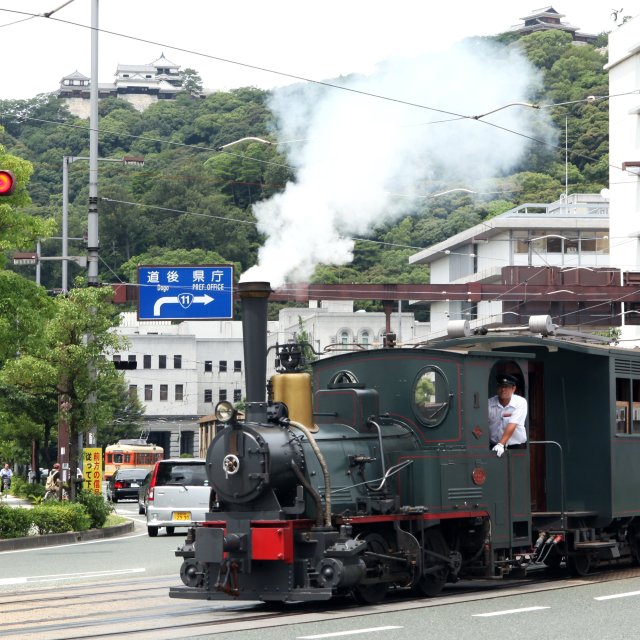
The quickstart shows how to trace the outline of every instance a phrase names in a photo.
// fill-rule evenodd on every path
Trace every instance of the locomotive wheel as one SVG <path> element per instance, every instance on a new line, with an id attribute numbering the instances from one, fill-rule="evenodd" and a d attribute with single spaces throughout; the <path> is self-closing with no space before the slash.
<path id="1" fill-rule="evenodd" d="M 388 584 L 384 582 L 379 582 L 374 584 L 358 585 L 354 587 L 352 593 L 357 602 L 361 604 L 375 604 L 384 600 L 388 590 Z M 384 537 L 375 533 L 370 533 L 365 535 L 363 539 L 367 541 L 369 550 L 375 553 L 388 554 L 389 550 L 388 546 Z"/>
<path id="2" fill-rule="evenodd" d="M 425 553 L 425 567 L 429 568 L 429 563 L 431 563 L 431 568 L 437 568 L 434 573 L 424 574 L 417 584 L 418 591 L 427 597 L 434 597 L 440 594 L 445 585 L 449 570 L 448 566 L 442 563 L 437 564 L 437 559 Z M 449 555 L 449 548 L 440 530 L 436 528 L 425 530 L 425 549 L 446 557 Z"/>
<path id="3" fill-rule="evenodd" d="M 575 576 L 582 577 L 587 575 L 591 568 L 591 559 L 589 555 L 585 554 L 577 554 L 568 556 L 568 567 L 571 574 Z"/>

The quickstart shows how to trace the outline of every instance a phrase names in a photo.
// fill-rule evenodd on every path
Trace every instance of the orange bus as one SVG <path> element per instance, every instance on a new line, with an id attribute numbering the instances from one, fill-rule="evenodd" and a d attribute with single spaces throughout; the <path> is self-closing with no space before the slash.
<path id="1" fill-rule="evenodd" d="M 104 463 L 104 479 L 108 480 L 118 468 L 133 468 L 152 469 L 157 461 L 162 460 L 164 456 L 164 452 L 163 448 L 157 445 L 147 443 L 146 440 L 138 439 L 124 439 L 113 445 L 109 445 L 105 448 Z"/>

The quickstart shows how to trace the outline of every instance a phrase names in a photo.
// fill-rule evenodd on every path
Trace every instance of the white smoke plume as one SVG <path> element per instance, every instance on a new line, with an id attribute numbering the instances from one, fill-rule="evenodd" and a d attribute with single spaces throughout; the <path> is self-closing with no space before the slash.
<path id="1" fill-rule="evenodd" d="M 260 251 L 258 264 L 242 276 L 242 280 L 263 279 L 278 287 L 288 279 L 298 281 L 309 279 L 318 263 L 340 265 L 352 260 L 353 240 L 349 237 L 366 235 L 380 224 L 414 212 L 430 190 L 428 180 L 435 175 L 457 181 L 457 186 L 472 188 L 480 180 L 506 173 L 522 156 L 530 140 L 472 119 L 461 119 L 404 103 L 412 103 L 469 116 L 482 114 L 509 103 L 526 102 L 540 85 L 536 71 L 514 47 L 507 47 L 479 40 L 464 42 L 446 53 L 409 60 L 392 60 L 380 65 L 371 76 L 342 79 L 338 83 L 355 91 L 346 91 L 313 84 L 291 86 L 275 92 L 270 106 L 277 117 L 279 141 L 284 141 L 289 163 L 296 168 L 296 180 L 286 185 L 284 192 L 254 206 L 258 227 L 268 238 Z M 541 112 L 522 106 L 511 106 L 483 119 L 539 140 L 550 128 Z M 370 93 L 393 99 L 383 100 L 356 92 Z"/>

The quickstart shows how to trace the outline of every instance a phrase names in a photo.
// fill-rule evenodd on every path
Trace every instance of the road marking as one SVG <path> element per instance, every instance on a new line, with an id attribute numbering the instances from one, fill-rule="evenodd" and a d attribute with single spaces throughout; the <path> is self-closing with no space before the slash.
<path id="1" fill-rule="evenodd" d="M 62 548 L 72 546 L 76 546 L 109 542 L 116 542 L 125 541 L 134 538 L 141 537 L 145 537 L 149 534 L 143 533 L 127 536 L 122 536 L 110 538 L 103 538 L 91 541 L 77 542 L 72 542 L 64 544 L 38 547 L 23 549 L 10 550 L 6 551 L 1 551 L 0 555 L 15 553 L 19 553 L 39 551 L 44 551 L 52 549 Z"/>
<path id="2" fill-rule="evenodd" d="M 134 569 L 129 569 L 106 571 L 89 572 L 65 574 L 58 574 L 12 578 L 8 578 L 0 579 L 0 586 L 8 585 L 27 584 L 35 584 L 39 583 L 69 580 L 77 580 L 87 578 L 104 577 L 109 576 L 139 573 L 145 572 L 146 568 L 138 568 Z"/>
<path id="3" fill-rule="evenodd" d="M 494 612 L 477 614 L 473 614 L 472 617 L 490 617 L 497 616 L 514 614 L 547 609 L 551 608 L 547 606 L 534 606 L 536 607 L 531 607 L 516 609 L 506 610 Z"/>
<path id="4" fill-rule="evenodd" d="M 606 596 L 594 597 L 594 600 L 601 601 L 620 598 L 637 596 L 640 595 L 640 591 L 632 591 L 634 592 L 629 592 L 611 595 Z"/>
<path id="5" fill-rule="evenodd" d="M 337 632 L 323 634 L 303 636 L 299 636 L 297 640 L 307 640 L 338 637 L 375 632 L 377 632 L 398 629 L 402 629 L 402 626 L 384 626 L 386 627 L 381 627 L 362 629 L 349 631 Z"/>

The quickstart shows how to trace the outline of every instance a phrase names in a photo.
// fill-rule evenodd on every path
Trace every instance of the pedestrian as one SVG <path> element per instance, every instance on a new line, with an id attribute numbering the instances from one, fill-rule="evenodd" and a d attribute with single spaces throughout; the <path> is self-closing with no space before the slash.
<path id="1" fill-rule="evenodd" d="M 11 484 L 11 480 L 13 473 L 10 467 L 9 463 L 5 463 L 4 467 L 0 471 L 0 492 L 8 492 L 10 488 Z"/>
<path id="2" fill-rule="evenodd" d="M 497 457 L 501 457 L 507 448 L 522 448 L 526 446 L 527 436 L 525 428 L 525 422 L 527 414 L 527 402 L 525 398 L 514 393 L 517 385 L 517 379 L 513 376 L 506 374 L 497 376 L 497 394 L 489 399 L 488 406 L 490 441 L 490 449 L 496 453 Z"/>

